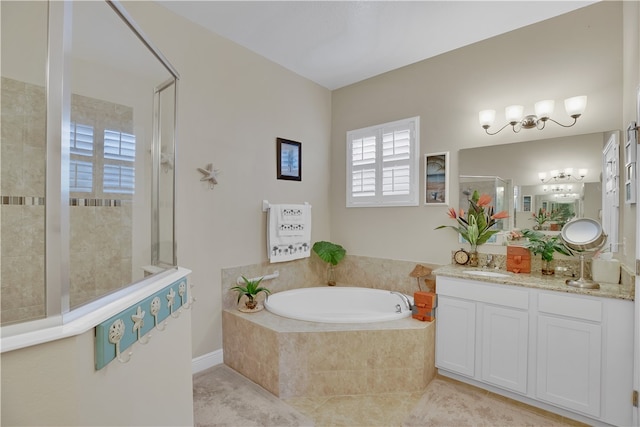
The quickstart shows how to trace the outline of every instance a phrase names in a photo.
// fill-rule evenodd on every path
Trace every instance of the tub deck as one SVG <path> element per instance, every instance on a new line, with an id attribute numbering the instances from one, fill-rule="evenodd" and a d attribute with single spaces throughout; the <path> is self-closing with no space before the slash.
<path id="1" fill-rule="evenodd" d="M 385 393 L 406 391 L 411 392 L 423 391 L 435 375 L 435 322 L 421 322 L 410 317 L 391 321 L 368 323 L 319 323 L 296 320 L 278 316 L 265 310 L 255 313 L 243 313 L 233 309 L 224 309 L 223 314 L 223 335 L 224 363 L 281 398 Z"/>

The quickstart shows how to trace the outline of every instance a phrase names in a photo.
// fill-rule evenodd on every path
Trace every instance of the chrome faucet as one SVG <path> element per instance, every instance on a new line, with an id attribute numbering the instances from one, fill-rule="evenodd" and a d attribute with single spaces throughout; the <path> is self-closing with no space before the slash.
<path id="1" fill-rule="evenodd" d="M 489 254 L 487 256 L 487 260 L 485 264 L 485 267 L 488 268 L 494 268 L 494 262 L 493 255 Z"/>
<path id="2" fill-rule="evenodd" d="M 412 305 L 408 296 L 402 293 L 394 291 L 390 291 L 390 293 L 398 296 L 402 299 L 407 306 L 408 310 L 411 311 L 412 309 Z"/>

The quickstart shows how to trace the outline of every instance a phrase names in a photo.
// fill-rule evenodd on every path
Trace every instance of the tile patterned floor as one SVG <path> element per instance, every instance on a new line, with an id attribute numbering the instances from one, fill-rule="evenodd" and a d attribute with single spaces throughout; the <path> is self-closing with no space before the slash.
<path id="1" fill-rule="evenodd" d="M 503 397 L 439 375 L 431 382 L 423 393 L 397 393 L 369 395 L 279 399 L 223 364 L 194 376 L 194 416 L 196 426 L 231 426 L 235 427 L 254 426 L 305 426 L 314 425 L 318 427 L 373 427 L 484 426 L 488 427 L 507 426 L 557 427 L 566 426 L 585 426 L 580 423 Z"/>

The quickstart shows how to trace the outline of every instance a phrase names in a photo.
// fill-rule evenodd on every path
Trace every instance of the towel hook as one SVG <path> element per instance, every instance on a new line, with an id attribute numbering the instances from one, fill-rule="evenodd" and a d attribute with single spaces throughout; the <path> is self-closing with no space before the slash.
<path id="1" fill-rule="evenodd" d="M 109 327 L 108 339 L 110 343 L 115 344 L 116 350 L 116 357 L 119 362 L 124 363 L 129 362 L 131 358 L 132 352 L 128 353 L 126 358 L 122 358 L 120 351 L 120 341 L 124 335 L 125 329 L 125 325 L 123 319 L 118 319 Z"/>
<path id="2" fill-rule="evenodd" d="M 156 328 L 161 331 L 164 331 L 167 323 L 165 322 L 161 328 L 157 317 L 160 310 L 161 305 L 161 301 L 159 297 L 157 296 L 151 301 L 150 310 L 151 313 L 154 318 L 154 323 Z"/>
<path id="3" fill-rule="evenodd" d="M 142 310 L 141 306 L 138 306 L 136 313 L 131 316 L 131 318 L 134 322 L 133 331 L 137 333 L 137 337 L 138 341 L 142 344 L 147 344 L 151 338 L 150 334 L 142 339 L 141 334 L 141 330 L 144 325 L 144 321 L 145 311 Z"/>
<path id="4" fill-rule="evenodd" d="M 166 297 L 168 301 L 168 305 L 170 312 L 171 317 L 176 318 L 177 318 L 181 315 L 178 311 L 177 314 L 173 312 L 173 308 L 175 296 L 175 292 L 173 288 L 171 288 L 169 293 Z"/>
<path id="5" fill-rule="evenodd" d="M 178 293 L 180 297 L 181 301 L 181 306 L 188 310 L 189 308 L 190 310 L 193 300 L 193 298 L 189 299 L 187 303 L 185 303 L 185 297 L 187 296 L 186 287 L 186 282 L 181 282 L 178 288 Z"/>

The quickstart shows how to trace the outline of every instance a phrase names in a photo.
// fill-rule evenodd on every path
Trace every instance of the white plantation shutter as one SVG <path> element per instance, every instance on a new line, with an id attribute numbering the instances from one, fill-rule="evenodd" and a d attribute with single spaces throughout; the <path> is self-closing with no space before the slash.
<path id="1" fill-rule="evenodd" d="M 384 206 L 417 206 L 418 202 L 419 183 L 418 178 L 419 158 L 419 117 L 412 118 L 347 132 L 347 207 Z"/>
<path id="2" fill-rule="evenodd" d="M 136 140 L 135 135 L 107 129 L 104 132 L 104 157 L 103 180 L 103 189 L 104 193 L 133 194 L 135 189 L 135 172 L 134 165 L 136 149 Z"/>

